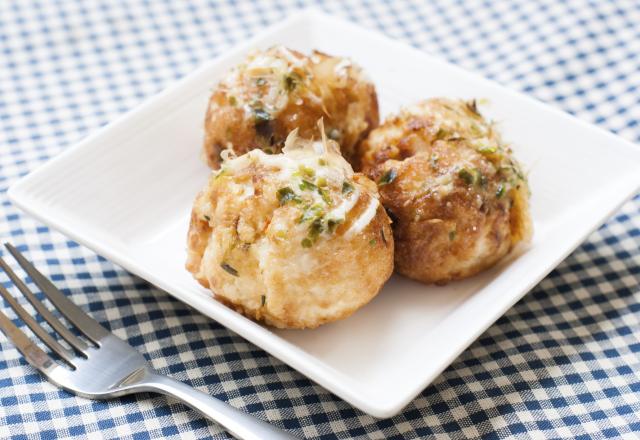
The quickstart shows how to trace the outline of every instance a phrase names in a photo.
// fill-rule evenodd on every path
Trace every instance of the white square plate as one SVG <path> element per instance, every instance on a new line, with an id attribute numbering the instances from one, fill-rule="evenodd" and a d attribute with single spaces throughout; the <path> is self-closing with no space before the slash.
<path id="1" fill-rule="evenodd" d="M 381 35 L 311 10 L 294 16 L 209 63 L 133 111 L 89 137 L 14 185 L 8 195 L 23 210 L 168 292 L 256 344 L 362 410 L 380 418 L 395 415 L 453 361 L 475 339 L 562 260 L 640 186 L 640 148 L 531 99 Z M 529 247 L 518 256 L 479 276 L 442 287 L 426 286 L 395 276 L 375 300 L 348 319 L 313 330 L 297 331 L 274 330 L 254 323 L 212 299 L 210 292 L 200 287 L 184 269 L 186 231 L 192 201 L 210 173 L 199 157 L 203 134 L 202 123 L 210 91 L 227 69 L 239 62 L 250 49 L 279 43 L 307 52 L 315 48 L 328 53 L 351 57 L 365 68 L 377 86 L 383 115 L 398 109 L 400 105 L 435 96 L 488 98 L 490 105 L 482 111 L 500 123 L 505 139 L 513 142 L 516 154 L 530 172 L 535 236 Z"/>

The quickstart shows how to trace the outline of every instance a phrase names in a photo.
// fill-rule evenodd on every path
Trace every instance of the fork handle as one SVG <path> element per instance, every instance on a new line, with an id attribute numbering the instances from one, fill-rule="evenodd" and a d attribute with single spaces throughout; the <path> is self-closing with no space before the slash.
<path id="1" fill-rule="evenodd" d="M 143 390 L 157 392 L 175 398 L 199 412 L 204 416 L 218 423 L 234 436 L 243 440 L 257 440 L 274 439 L 293 440 L 298 438 L 276 427 L 253 416 L 243 412 L 231 406 L 226 403 L 170 377 L 148 372 L 140 385 Z"/>

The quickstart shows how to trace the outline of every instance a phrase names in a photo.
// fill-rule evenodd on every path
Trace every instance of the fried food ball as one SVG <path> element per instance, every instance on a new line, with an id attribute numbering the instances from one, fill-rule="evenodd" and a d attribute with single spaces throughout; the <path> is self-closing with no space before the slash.
<path id="1" fill-rule="evenodd" d="M 485 120 L 477 109 L 476 102 L 438 98 L 427 100 L 403 109 L 398 115 L 390 117 L 363 142 L 360 151 L 363 171 L 378 183 L 382 202 L 392 219 L 396 246 L 395 267 L 399 273 L 423 282 L 443 284 L 451 280 L 469 277 L 493 265 L 514 248 L 517 243 L 529 240 L 533 231 L 528 206 L 529 190 L 526 178 L 519 163 L 513 157 L 511 148 L 503 141 L 493 124 Z"/>
<path id="2" fill-rule="evenodd" d="M 188 259 L 186 267 L 202 285 L 211 289 L 217 299 L 249 317 L 279 328 L 309 328 L 347 317 L 374 297 L 393 271 L 393 237 L 388 216 L 380 203 L 376 184 L 361 174 L 356 174 L 340 154 L 338 145 L 331 140 L 315 141 L 303 140 L 294 132 L 287 140 L 282 154 L 269 155 L 258 149 L 235 158 L 229 156 L 223 162 L 221 169 L 213 174 L 205 189 L 198 195 L 193 207 L 188 235 Z"/>
<path id="3" fill-rule="evenodd" d="M 354 154 L 357 145 L 379 122 L 377 95 L 374 86 L 359 67 L 346 58 L 335 57 L 314 51 L 310 57 L 281 46 L 276 46 L 264 51 L 252 52 L 245 61 L 231 70 L 215 89 L 210 99 L 205 120 L 204 156 L 210 168 L 217 169 L 221 162 L 220 153 L 230 147 L 239 155 L 258 148 L 270 153 L 276 153 L 281 150 L 288 134 L 298 127 L 300 137 L 311 138 L 317 131 L 316 123 L 320 118 L 324 119 L 327 136 L 340 144 L 344 157 L 350 160 Z"/>

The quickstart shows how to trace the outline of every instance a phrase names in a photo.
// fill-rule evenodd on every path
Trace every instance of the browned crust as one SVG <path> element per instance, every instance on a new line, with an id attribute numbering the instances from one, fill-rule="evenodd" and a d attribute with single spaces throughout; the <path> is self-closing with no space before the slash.
<path id="1" fill-rule="evenodd" d="M 244 109 L 231 104 L 226 87 L 220 84 L 211 95 L 204 122 L 205 133 L 203 147 L 203 157 L 212 169 L 218 169 L 221 163 L 220 153 L 230 145 L 236 154 L 240 155 L 257 148 L 276 153 L 281 150 L 289 133 L 297 128 L 301 137 L 312 138 L 317 136 L 317 123 L 320 118 L 324 119 L 325 132 L 329 135 L 335 130 L 343 135 L 338 140 L 347 161 L 354 158 L 358 145 L 379 122 L 379 114 L 377 96 L 374 84 L 361 79 L 362 75 L 360 67 L 354 66 L 349 68 L 350 73 L 346 86 L 342 87 L 324 84 L 322 79 L 315 79 L 312 85 L 322 97 L 321 102 L 311 99 L 303 94 L 299 96 L 294 91 L 287 105 L 269 122 L 260 125 L 260 130 L 256 130 L 256 122 L 252 117 L 246 115 Z M 244 90 L 244 94 L 254 100 L 260 100 L 259 90 Z M 324 60 L 334 58 L 318 52 L 317 56 Z M 363 126 L 354 128 L 353 123 L 361 120 Z M 303 101 L 299 104 L 295 102 L 299 99 Z M 297 53 L 300 58 L 305 56 Z"/>
<path id="2" fill-rule="evenodd" d="M 524 180 L 500 197 L 496 196 L 505 177 L 495 170 L 500 167 L 463 140 L 442 141 L 436 135 L 440 127 L 437 120 L 426 111 L 424 115 L 399 115 L 390 117 L 384 124 L 372 132 L 360 147 L 361 166 L 364 172 L 377 181 L 392 168 L 398 173 L 393 183 L 379 187 L 382 202 L 392 218 L 396 248 L 395 257 L 396 270 L 404 275 L 422 282 L 443 284 L 449 281 L 469 277 L 492 266 L 509 252 L 519 242 L 530 238 L 532 228 L 528 208 L 528 189 Z M 451 171 L 458 163 L 470 164 L 484 176 L 482 186 L 468 184 Z M 451 190 L 444 193 L 437 191 L 437 181 L 447 174 L 451 174 Z"/>
<path id="3" fill-rule="evenodd" d="M 319 240 L 309 250 L 301 247 L 301 237 L 295 235 L 285 238 L 280 238 L 270 226 L 283 221 L 290 231 L 297 227 L 300 213 L 295 205 L 280 206 L 275 197 L 276 188 L 265 169 L 251 167 L 237 172 L 231 177 L 211 178 L 207 188 L 198 195 L 193 209 L 187 238 L 188 252 L 187 268 L 202 285 L 212 290 L 216 299 L 251 319 L 281 328 L 311 328 L 349 316 L 376 296 L 393 271 L 394 240 L 389 218 L 380 204 L 374 217 L 361 232 L 346 236 L 356 218 L 364 212 L 377 191 L 376 184 L 362 174 L 355 174 L 352 181 L 361 191 L 361 195 L 344 223 L 337 227 L 333 235 Z M 227 178 L 236 182 L 252 179 L 256 196 L 237 204 L 227 190 Z M 254 293 L 247 296 L 240 295 L 234 285 L 241 280 L 251 280 L 250 284 L 240 286 L 241 294 L 248 285 Z M 245 239 L 240 229 L 242 224 L 254 225 L 255 235 Z M 310 256 L 317 260 L 311 272 L 297 263 Z M 238 272 L 235 276 L 220 268 L 223 261 L 227 262 Z M 231 247 L 219 244 L 231 235 L 237 244 Z M 268 256 L 254 250 L 265 244 L 270 248 Z M 218 209 L 221 203 L 232 203 L 226 211 Z M 211 257 L 221 249 L 227 249 L 222 257 Z M 332 197 L 339 197 L 340 191 L 334 188 Z M 265 300 L 261 305 L 258 297 L 265 294 Z M 318 293 L 316 286 L 322 286 L 322 294 Z M 204 258 L 205 251 L 210 254 Z"/>

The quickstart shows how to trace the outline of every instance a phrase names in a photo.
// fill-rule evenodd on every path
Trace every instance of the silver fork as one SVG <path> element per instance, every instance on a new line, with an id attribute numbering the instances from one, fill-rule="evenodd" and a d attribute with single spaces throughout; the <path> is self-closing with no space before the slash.
<path id="1" fill-rule="evenodd" d="M 44 306 L 1 257 L 0 266 L 38 312 L 50 325 L 74 350 L 69 349 L 62 345 L 35 321 L 1 284 L 0 294 L 23 321 L 66 365 L 57 362 L 41 349 L 30 339 L 4 314 L 0 311 L 0 329 L 13 343 L 31 365 L 42 373 L 49 381 L 66 390 L 83 397 L 94 399 L 106 399 L 141 392 L 154 392 L 173 397 L 218 423 L 234 436 L 243 439 L 296 439 L 292 435 L 172 378 L 157 373 L 135 349 L 111 333 L 69 300 L 12 245 L 5 243 L 7 249 L 51 302 L 92 344 L 88 344 L 73 333 Z"/>

